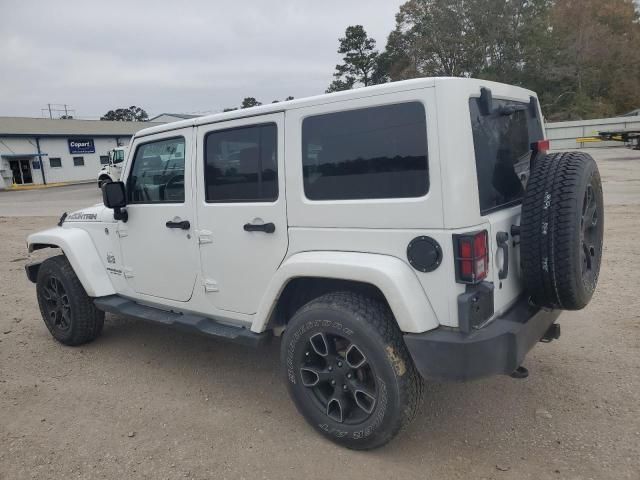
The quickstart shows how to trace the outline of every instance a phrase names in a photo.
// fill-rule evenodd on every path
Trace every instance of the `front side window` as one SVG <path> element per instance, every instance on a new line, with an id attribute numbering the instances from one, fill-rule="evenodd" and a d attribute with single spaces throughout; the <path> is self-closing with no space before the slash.
<path id="1" fill-rule="evenodd" d="M 424 106 L 418 102 L 409 102 L 312 116 L 304 119 L 302 127 L 302 154 L 304 189 L 306 197 L 312 200 L 342 200 L 422 197 L 426 194 L 429 187 L 426 118 Z"/>
<path id="2" fill-rule="evenodd" d="M 270 202 L 278 199 L 277 150 L 277 126 L 273 123 L 263 124 L 211 132 L 205 136 L 205 196 L 207 202 Z"/>
<path id="3" fill-rule="evenodd" d="M 127 186 L 128 203 L 182 203 L 185 198 L 185 141 L 183 137 L 178 137 L 141 144 L 137 147 Z"/>

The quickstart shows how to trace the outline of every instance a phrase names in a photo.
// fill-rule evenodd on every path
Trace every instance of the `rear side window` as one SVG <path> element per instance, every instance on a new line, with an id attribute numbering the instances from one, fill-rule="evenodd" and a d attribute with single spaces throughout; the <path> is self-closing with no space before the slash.
<path id="1" fill-rule="evenodd" d="M 474 144 L 481 214 L 484 215 L 496 210 L 514 205 L 521 202 L 528 177 L 531 153 L 531 144 L 543 139 L 542 128 L 539 119 L 531 114 L 528 103 L 493 99 L 493 113 L 483 116 L 479 98 L 470 98 L 470 110 Z M 510 109 L 501 107 L 516 107 Z M 513 112 L 509 114 L 503 113 L 509 111 Z"/>
<path id="2" fill-rule="evenodd" d="M 213 132 L 206 135 L 205 140 L 205 189 L 207 202 L 268 202 L 278 200 L 277 153 L 277 126 L 273 123 L 269 123 Z"/>
<path id="3" fill-rule="evenodd" d="M 304 119 L 302 127 L 302 152 L 304 187 L 306 197 L 312 200 L 341 200 L 419 197 L 427 194 L 429 186 L 425 107 L 419 101 L 312 116 Z"/>

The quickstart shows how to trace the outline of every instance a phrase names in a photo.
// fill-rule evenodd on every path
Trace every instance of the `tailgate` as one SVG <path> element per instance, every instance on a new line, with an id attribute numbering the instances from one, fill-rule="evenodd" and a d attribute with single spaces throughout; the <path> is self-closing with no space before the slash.
<path id="1" fill-rule="evenodd" d="M 494 304 L 495 314 L 499 315 L 508 309 L 517 299 L 523 290 L 523 286 L 520 268 L 520 255 L 519 236 L 511 236 L 511 226 L 520 224 L 521 206 L 517 206 L 495 212 L 487 216 L 490 224 L 489 237 L 490 261 L 491 263 L 487 280 L 494 283 Z"/>
<path id="2" fill-rule="evenodd" d="M 494 314 L 501 314 L 514 303 L 523 290 L 520 268 L 519 249 L 519 236 L 511 236 L 512 226 L 520 226 L 521 204 L 529 175 L 530 165 L 535 146 L 544 136 L 539 108 L 533 96 L 528 103 L 494 98 L 487 107 L 481 98 L 473 98 L 469 100 L 480 208 L 480 215 L 490 224 L 489 239 L 490 265 L 488 278 L 494 285 Z"/>

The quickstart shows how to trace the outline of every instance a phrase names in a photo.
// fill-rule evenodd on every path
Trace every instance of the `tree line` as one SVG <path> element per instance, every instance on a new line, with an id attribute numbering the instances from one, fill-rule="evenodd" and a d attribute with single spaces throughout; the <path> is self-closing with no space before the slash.
<path id="1" fill-rule="evenodd" d="M 325 92 L 331 92 L 420 77 L 437 76 L 473 77 L 522 86 L 537 92 L 546 118 L 555 121 L 606 117 L 618 115 L 640 107 L 640 18 L 634 0 L 407 0 L 400 8 L 395 19 L 395 27 L 389 34 L 383 51 L 376 49 L 376 41 L 369 36 L 362 25 L 347 26 L 344 36 L 338 39 L 338 53 L 342 55 L 342 63 L 336 65 L 332 81 Z M 147 121 L 149 116 L 142 108 L 133 106 L 108 111 L 101 120 Z M 245 97 L 239 107 L 226 107 L 225 112 L 262 105 L 255 97 Z M 283 101 L 293 100 L 292 95 Z"/>
<path id="2" fill-rule="evenodd" d="M 109 110 L 105 115 L 101 116 L 100 120 L 123 121 L 148 121 L 149 119 L 147 112 L 142 108 L 135 106 L 131 106 L 127 108 L 118 108 L 113 110 Z M 224 108 L 223 112 L 232 111 L 261 105 L 263 104 L 254 97 L 245 97 L 239 107 L 232 107 Z M 62 119 L 72 119 L 73 117 L 69 115 L 60 117 Z M 287 96 L 284 101 L 289 101 L 295 98 L 292 96 Z M 281 100 L 273 100 L 272 103 L 277 103 Z"/>
<path id="3" fill-rule="evenodd" d="M 336 66 L 333 80 L 326 91 L 331 92 L 393 81 L 430 76 L 473 77 L 523 86 L 538 92 L 545 116 L 550 120 L 586 119 L 619 115 L 640 106 L 640 20 L 633 0 L 409 0 L 400 7 L 394 30 L 389 34 L 384 51 L 377 50 L 375 40 L 369 37 L 362 25 L 349 26 L 339 41 L 338 53 L 343 54 L 342 63 Z"/>
<path id="4" fill-rule="evenodd" d="M 262 102 L 258 101 L 255 97 L 245 97 L 241 103 L 240 107 L 228 107 L 223 109 L 223 112 L 233 111 L 235 110 L 249 108 L 262 105 Z M 289 101 L 295 98 L 292 96 L 287 96 L 284 101 Z M 281 100 L 274 100 L 270 103 L 279 103 Z"/>

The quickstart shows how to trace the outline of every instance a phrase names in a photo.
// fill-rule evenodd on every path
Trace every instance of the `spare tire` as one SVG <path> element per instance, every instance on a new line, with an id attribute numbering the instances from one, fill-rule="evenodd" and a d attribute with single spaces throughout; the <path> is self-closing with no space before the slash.
<path id="1" fill-rule="evenodd" d="M 521 241 L 521 264 L 524 283 L 533 303 L 543 307 L 576 310 L 584 308 L 590 300 L 596 288 L 602 256 L 604 213 L 601 179 L 596 163 L 590 155 L 580 152 L 551 153 L 537 159 L 530 175 L 523 201 L 520 235 Z"/>

